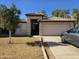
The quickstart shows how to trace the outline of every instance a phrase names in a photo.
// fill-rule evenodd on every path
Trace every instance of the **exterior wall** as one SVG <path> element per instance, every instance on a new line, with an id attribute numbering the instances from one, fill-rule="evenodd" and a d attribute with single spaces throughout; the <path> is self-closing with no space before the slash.
<path id="1" fill-rule="evenodd" d="M 20 23 L 19 25 L 20 27 L 16 29 L 15 35 L 27 35 L 27 23 Z"/>
<path id="2" fill-rule="evenodd" d="M 39 34 L 40 35 L 60 35 L 64 32 L 71 28 L 73 26 L 73 22 L 40 22 L 39 27 L 39 31 L 40 29 Z"/>

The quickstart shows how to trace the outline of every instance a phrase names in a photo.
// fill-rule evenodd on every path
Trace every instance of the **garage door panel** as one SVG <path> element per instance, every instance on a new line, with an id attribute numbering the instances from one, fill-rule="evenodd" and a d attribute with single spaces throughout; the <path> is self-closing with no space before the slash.
<path id="1" fill-rule="evenodd" d="M 48 24 L 44 23 L 46 24 L 42 24 L 42 34 L 45 35 L 61 35 L 61 33 L 65 32 L 69 27 L 69 25 L 67 24 L 60 24 L 62 23 L 58 24 L 50 24 L 52 23 Z"/>

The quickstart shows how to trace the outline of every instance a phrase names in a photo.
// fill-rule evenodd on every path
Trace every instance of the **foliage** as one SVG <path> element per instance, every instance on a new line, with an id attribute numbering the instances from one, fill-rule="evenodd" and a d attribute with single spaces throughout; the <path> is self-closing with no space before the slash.
<path id="1" fill-rule="evenodd" d="M 4 5 L 0 4 L 0 12 L 1 14 L 2 10 L 4 10 L 8 8 Z"/>
<path id="2" fill-rule="evenodd" d="M 53 16 L 58 17 L 59 17 L 59 10 L 57 9 L 53 11 L 52 14 Z"/>
<path id="3" fill-rule="evenodd" d="M 5 29 L 9 31 L 9 36 L 10 40 L 9 43 L 11 43 L 11 31 L 17 28 L 18 25 L 20 21 L 19 16 L 20 12 L 21 14 L 20 9 L 19 11 L 13 3 L 12 6 L 9 8 L 4 8 L 4 5 L 2 5 L 3 10 L 1 11 L 0 16 L 0 28 Z"/>
<path id="4" fill-rule="evenodd" d="M 61 10 L 55 9 L 57 10 L 52 11 L 52 16 L 58 17 L 67 18 L 69 15 L 68 16 L 69 12 L 70 11 L 63 9 L 59 9 Z"/>
<path id="5" fill-rule="evenodd" d="M 46 11 L 45 10 L 41 10 L 37 13 L 44 14 L 42 15 L 47 16 Z"/>
<path id="6" fill-rule="evenodd" d="M 72 14 L 73 18 L 75 18 L 77 20 L 75 24 L 79 24 L 79 10 L 77 9 L 73 9 Z"/>
<path id="7" fill-rule="evenodd" d="M 19 18 L 20 10 L 17 10 L 15 5 L 13 3 L 12 6 L 9 8 L 4 8 L 4 6 L 1 7 L 5 9 L 3 10 L 2 11 L 0 17 L 0 27 L 4 29 L 5 28 L 7 30 L 12 30 L 16 28 L 18 23 L 19 23 L 20 19 Z"/>

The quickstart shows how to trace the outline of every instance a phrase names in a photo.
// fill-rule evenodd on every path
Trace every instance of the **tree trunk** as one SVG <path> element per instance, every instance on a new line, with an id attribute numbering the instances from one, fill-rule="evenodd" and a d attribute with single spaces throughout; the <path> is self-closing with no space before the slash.
<path id="1" fill-rule="evenodd" d="M 10 38 L 9 43 L 11 43 L 11 30 L 9 30 L 9 40 Z"/>

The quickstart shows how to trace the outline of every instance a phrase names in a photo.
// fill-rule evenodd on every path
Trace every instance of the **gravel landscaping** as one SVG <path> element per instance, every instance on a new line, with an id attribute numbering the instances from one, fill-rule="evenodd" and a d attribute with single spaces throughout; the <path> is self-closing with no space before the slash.
<path id="1" fill-rule="evenodd" d="M 9 40 L 9 38 L 5 37 L 7 38 L 0 38 L 0 59 L 44 59 L 42 51 L 40 44 L 40 42 L 39 38 L 34 38 L 32 37 L 33 38 L 29 37 L 31 38 L 27 37 L 12 37 L 12 41 L 11 39 L 12 44 L 8 44 Z"/>

